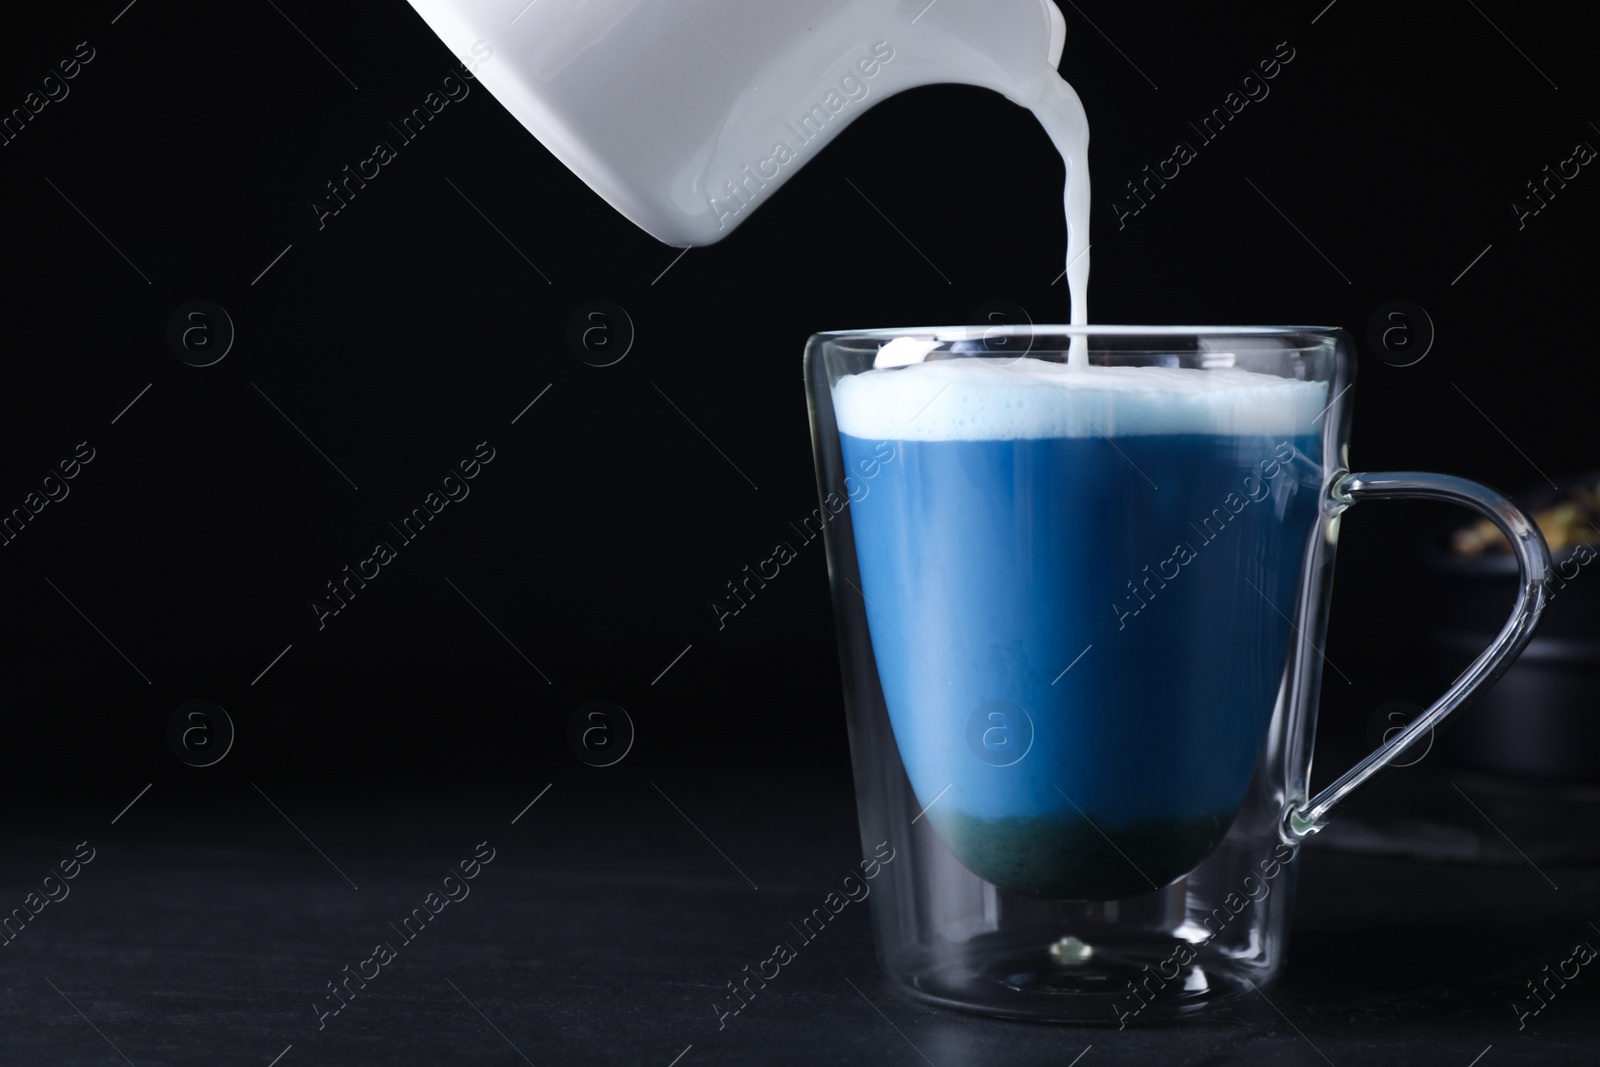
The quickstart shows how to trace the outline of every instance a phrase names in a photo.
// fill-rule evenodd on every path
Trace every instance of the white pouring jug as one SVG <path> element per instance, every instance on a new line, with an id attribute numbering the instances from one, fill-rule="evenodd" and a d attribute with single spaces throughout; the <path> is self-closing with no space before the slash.
<path id="1" fill-rule="evenodd" d="M 1065 40 L 1065 20 L 1050 0 L 590 0 L 409 0 L 425 21 L 458 57 L 493 57 L 473 66 L 475 77 L 550 151 L 626 217 L 669 246 L 705 246 L 720 240 L 867 107 L 903 89 L 934 83 L 963 83 L 994 89 L 1023 107 L 1032 107 L 1053 78 Z"/>

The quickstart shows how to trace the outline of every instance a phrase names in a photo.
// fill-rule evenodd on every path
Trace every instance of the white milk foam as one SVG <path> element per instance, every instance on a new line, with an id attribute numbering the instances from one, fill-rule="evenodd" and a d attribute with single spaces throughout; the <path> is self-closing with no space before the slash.
<path id="1" fill-rule="evenodd" d="M 1327 383 L 1284 378 L 1235 368 L 1207 369 L 1156 367 L 1076 367 L 1033 359 L 1010 362 L 972 357 L 929 361 L 891 370 L 875 369 L 840 379 L 831 392 L 840 432 L 869 440 L 1006 440 L 1106 435 L 1110 437 L 1164 434 L 1299 435 L 1316 431 L 1313 421 L 1326 404 Z"/>

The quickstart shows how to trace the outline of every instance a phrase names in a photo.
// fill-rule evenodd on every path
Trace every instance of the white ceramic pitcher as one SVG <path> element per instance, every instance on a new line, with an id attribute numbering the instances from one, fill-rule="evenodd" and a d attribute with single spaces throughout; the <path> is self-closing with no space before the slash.
<path id="1" fill-rule="evenodd" d="M 903 89 L 934 83 L 963 83 L 991 88 L 1026 108 L 1038 98 L 1061 57 L 1066 24 L 1052 0 L 589 0 L 409 0 L 457 57 L 493 57 L 473 66 L 477 79 L 558 158 L 626 217 L 666 244 L 698 247 L 719 241 L 867 107 Z"/>

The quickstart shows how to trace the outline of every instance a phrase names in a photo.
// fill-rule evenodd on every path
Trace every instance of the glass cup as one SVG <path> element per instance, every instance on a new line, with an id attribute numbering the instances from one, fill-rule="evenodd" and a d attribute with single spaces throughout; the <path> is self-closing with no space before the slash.
<path id="1" fill-rule="evenodd" d="M 1549 553 L 1535 525 L 1504 496 L 1472 481 L 1426 473 L 1351 473 L 1346 467 L 1354 353 L 1348 334 L 1330 328 L 1027 327 L 836 331 L 809 339 L 805 371 L 821 502 L 807 525 L 826 537 L 863 845 L 884 864 L 872 905 L 878 955 L 887 975 L 923 1001 L 1000 1016 L 1125 1025 L 1183 1015 L 1270 982 L 1283 966 L 1298 848 L 1361 786 L 1502 673 L 1526 644 L 1542 610 Z M 1490 518 L 1509 539 L 1521 570 L 1517 602 L 1498 637 L 1424 714 L 1314 797 L 1308 781 L 1339 516 L 1365 498 L 1452 500 Z"/>

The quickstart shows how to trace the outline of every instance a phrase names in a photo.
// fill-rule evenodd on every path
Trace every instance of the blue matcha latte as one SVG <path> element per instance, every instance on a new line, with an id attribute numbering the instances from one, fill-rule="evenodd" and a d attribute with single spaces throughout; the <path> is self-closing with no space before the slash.
<path id="1" fill-rule="evenodd" d="M 833 392 L 846 469 L 872 458 L 878 441 L 896 441 L 897 455 L 851 512 L 875 665 L 905 772 L 939 837 L 971 871 L 999 886 L 1048 899 L 1104 900 L 1148 892 L 1192 870 L 1223 839 L 1250 786 L 1283 677 L 1303 555 L 1317 519 L 1323 468 L 1316 417 L 1326 402 L 1326 385 L 1234 370 L 1078 367 L 1027 359 L 1009 365 L 963 357 L 841 378 Z"/>

